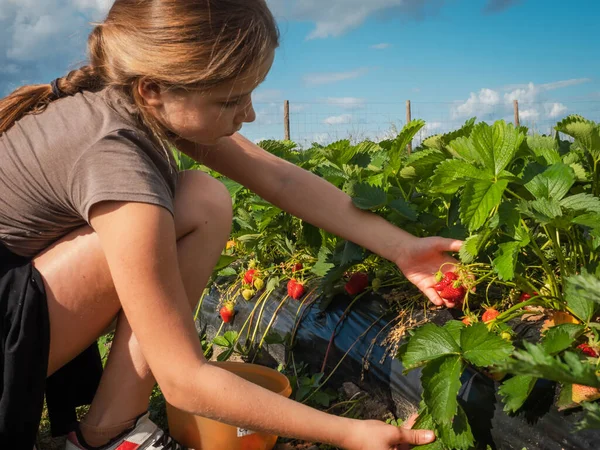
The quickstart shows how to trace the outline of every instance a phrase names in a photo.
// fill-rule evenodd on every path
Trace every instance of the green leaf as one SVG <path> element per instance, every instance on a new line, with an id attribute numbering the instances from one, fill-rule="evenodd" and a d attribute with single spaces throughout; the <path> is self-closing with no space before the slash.
<path id="1" fill-rule="evenodd" d="M 227 267 L 237 259 L 238 258 L 228 255 L 221 255 L 215 267 L 214 266 L 214 271 L 218 271 L 223 269 Z"/>
<path id="2" fill-rule="evenodd" d="M 499 279 L 509 281 L 513 279 L 515 274 L 515 269 L 520 249 L 522 247 L 520 242 L 513 241 L 499 244 L 496 256 L 492 263 L 494 270 L 498 273 Z"/>
<path id="3" fill-rule="evenodd" d="M 449 151 L 459 156 L 465 160 L 471 162 L 471 163 L 478 162 L 479 157 L 477 152 L 473 147 L 471 139 L 463 136 L 452 141 L 448 146 Z"/>
<path id="4" fill-rule="evenodd" d="M 549 167 L 543 172 L 537 175 L 527 183 L 525 184 L 525 188 L 538 199 L 542 198 L 560 201 L 568 192 L 575 182 L 575 175 L 572 168 L 562 163 L 558 163 Z"/>
<path id="5" fill-rule="evenodd" d="M 534 345 L 526 341 L 522 344 L 525 346 L 525 350 L 515 350 L 511 359 L 506 361 L 500 365 L 500 369 L 507 372 L 519 375 L 529 375 L 562 383 L 581 384 L 594 387 L 600 387 L 600 379 L 596 376 L 594 367 L 587 363 L 587 361 L 581 361 L 575 353 L 569 352 L 565 352 L 563 357 L 550 355 L 542 345 Z"/>
<path id="6" fill-rule="evenodd" d="M 227 339 L 223 336 L 217 336 L 213 339 L 213 343 L 216 345 L 223 347 L 228 347 L 231 345 Z"/>
<path id="7" fill-rule="evenodd" d="M 418 217 L 417 213 L 414 206 L 404 200 L 400 198 L 396 198 L 389 202 L 387 206 L 395 211 L 403 217 L 410 221 L 416 221 Z"/>
<path id="8" fill-rule="evenodd" d="M 493 209 L 498 206 L 502 198 L 503 193 L 508 185 L 508 181 L 502 180 L 495 183 L 488 181 L 481 181 L 471 182 L 466 185 L 461 201 L 460 210 L 461 221 L 467 226 L 470 231 L 474 231 L 482 227 Z"/>
<path id="9" fill-rule="evenodd" d="M 402 362 L 406 370 L 410 370 L 432 360 L 448 355 L 457 355 L 461 352 L 457 343 L 452 336 L 447 330 L 432 323 L 428 323 L 416 330 L 410 339 L 405 352 L 402 358 Z"/>
<path id="10" fill-rule="evenodd" d="M 363 183 L 359 183 L 354 186 L 352 200 L 354 205 L 360 209 L 365 210 L 375 210 L 387 205 L 387 197 L 386 193 L 383 189 Z"/>
<path id="11" fill-rule="evenodd" d="M 586 402 L 581 405 L 585 411 L 585 415 L 582 420 L 578 423 L 576 427 L 578 431 L 582 430 L 591 429 L 595 430 L 600 429 L 600 404 L 595 402 L 594 403 Z"/>
<path id="12" fill-rule="evenodd" d="M 464 450 L 470 450 L 475 444 L 474 437 L 467 417 L 461 406 L 459 405 L 457 414 L 451 425 L 444 424 L 438 425 L 437 429 L 440 435 L 441 440 L 451 449 Z"/>
<path id="13" fill-rule="evenodd" d="M 568 348 L 573 344 L 575 337 L 572 337 L 566 329 L 557 326 L 549 329 L 541 342 L 541 344 L 546 352 L 551 355 L 557 354 Z M 566 324 L 569 325 L 579 326 L 575 324 Z M 583 333 L 584 327 L 580 326 Z"/>
<path id="14" fill-rule="evenodd" d="M 558 201 L 554 199 L 539 198 L 530 202 L 531 205 L 534 210 L 544 216 L 545 219 L 544 222 L 549 222 L 558 217 L 562 216 L 562 210 Z"/>
<path id="15" fill-rule="evenodd" d="M 458 345 L 460 342 L 461 329 L 465 328 L 465 324 L 462 321 L 456 320 L 451 320 L 444 324 L 443 328 L 448 331 Z"/>
<path id="16" fill-rule="evenodd" d="M 232 197 L 236 195 L 237 193 L 243 189 L 244 189 L 244 186 L 230 179 L 226 178 L 221 178 L 220 181 L 225 185 L 229 192 Z"/>
<path id="17" fill-rule="evenodd" d="M 597 197 L 590 194 L 582 193 L 577 194 L 573 195 L 564 198 L 560 201 L 560 205 L 564 208 L 575 211 L 579 211 L 600 213 L 600 198 Z"/>
<path id="18" fill-rule="evenodd" d="M 597 277 L 587 272 L 583 272 L 582 274 L 569 277 L 566 281 L 565 294 L 566 303 L 574 314 L 581 320 L 587 323 L 591 320 L 600 303 L 600 279 Z"/>
<path id="19" fill-rule="evenodd" d="M 486 367 L 500 363 L 506 360 L 510 355 L 514 348 L 510 342 L 491 332 L 487 329 L 486 325 L 480 322 L 464 328 L 461 333 L 461 347 L 464 358 L 475 366 Z"/>
<path id="20" fill-rule="evenodd" d="M 503 397 L 504 407 L 504 411 L 513 413 L 520 409 L 530 394 L 537 380 L 535 377 L 526 375 L 518 375 L 507 380 L 501 385 L 498 392 Z"/>
<path id="21" fill-rule="evenodd" d="M 405 125 L 393 142 L 392 147 L 389 153 L 391 161 L 393 165 L 398 165 L 398 161 L 401 156 L 404 155 L 406 148 L 420 130 L 425 126 L 425 121 L 418 119 L 409 122 Z"/>
<path id="22" fill-rule="evenodd" d="M 496 121 L 492 127 L 483 122 L 476 125 L 471 135 L 472 142 L 474 149 L 478 154 L 480 159 L 487 171 L 497 176 L 510 164 L 525 137 L 522 133 L 511 124 L 501 121 Z"/>
<path id="23" fill-rule="evenodd" d="M 274 276 L 270 278 L 269 277 L 267 284 L 266 291 L 270 292 L 271 291 L 275 290 L 280 284 L 280 279 L 278 276 Z"/>
<path id="24" fill-rule="evenodd" d="M 412 428 L 416 430 L 435 430 L 436 427 L 433 419 L 431 415 L 425 407 L 420 413 Z M 434 442 L 427 444 L 413 447 L 413 450 L 447 450 L 447 448 L 444 444 L 442 440 L 438 437 Z"/>
<path id="25" fill-rule="evenodd" d="M 350 241 L 346 241 L 344 247 L 341 263 L 342 266 L 355 263 L 362 262 L 364 258 L 364 249 L 360 246 Z"/>
<path id="26" fill-rule="evenodd" d="M 592 155 L 595 160 L 600 159 L 600 127 L 593 122 L 585 119 L 578 115 L 570 115 L 558 124 L 555 128 L 558 131 L 566 134 L 576 139 L 577 142 Z"/>
<path id="27" fill-rule="evenodd" d="M 479 247 L 481 242 L 483 238 L 483 235 L 477 234 L 468 237 L 460 248 L 459 253 L 460 260 L 465 264 L 469 264 L 473 262 L 477 257 L 479 253 Z"/>
<path id="28" fill-rule="evenodd" d="M 302 227 L 303 237 L 307 244 L 315 251 L 319 250 L 322 244 L 322 238 L 321 234 L 320 229 L 309 223 L 302 221 Z"/>
<path id="29" fill-rule="evenodd" d="M 458 392 L 461 386 L 460 377 L 464 368 L 464 364 L 458 355 L 446 356 L 430 362 L 423 368 L 422 373 L 421 380 L 423 388 L 423 399 L 436 423 L 441 424 L 451 424 L 452 420 L 456 414 L 458 405 L 457 398 Z"/>
<path id="30" fill-rule="evenodd" d="M 554 164 L 562 161 L 561 157 L 558 151 L 555 139 L 549 136 L 544 136 L 536 135 L 527 137 L 527 146 L 533 151 L 536 156 L 543 158 L 548 165 Z"/>
<path id="31" fill-rule="evenodd" d="M 432 179 L 432 191 L 443 193 L 454 193 L 456 190 L 464 185 L 466 181 L 484 181 L 491 182 L 491 176 L 478 169 L 468 162 L 456 159 L 450 159 L 444 161 L 438 166 Z"/>

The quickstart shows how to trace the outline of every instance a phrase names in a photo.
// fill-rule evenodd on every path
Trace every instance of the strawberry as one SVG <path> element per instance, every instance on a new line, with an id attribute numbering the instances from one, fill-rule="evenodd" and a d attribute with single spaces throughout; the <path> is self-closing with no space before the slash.
<path id="1" fill-rule="evenodd" d="M 253 284 L 255 273 L 258 271 L 255 269 L 250 269 L 246 271 L 244 275 L 244 283 L 248 285 L 252 285 Z"/>
<path id="2" fill-rule="evenodd" d="M 232 320 L 235 314 L 234 313 L 234 308 L 232 304 L 230 303 L 225 303 L 221 308 L 219 312 L 223 322 L 228 323 Z"/>
<path id="3" fill-rule="evenodd" d="M 449 271 L 443 275 L 443 278 L 434 285 L 434 290 L 435 288 L 437 292 L 441 291 L 447 286 L 458 279 L 458 275 L 455 272 Z"/>
<path id="4" fill-rule="evenodd" d="M 236 242 L 233 240 L 229 240 L 231 241 L 227 241 L 226 246 L 226 250 L 228 250 L 236 246 Z"/>
<path id="5" fill-rule="evenodd" d="M 303 265 L 301 263 L 297 263 L 292 266 L 292 273 L 294 273 L 303 269 Z"/>
<path id="6" fill-rule="evenodd" d="M 522 292 L 519 299 L 521 303 L 531 298 L 532 296 L 532 295 L 526 292 Z M 540 294 L 537 292 L 533 292 L 533 296 L 536 296 Z"/>
<path id="7" fill-rule="evenodd" d="M 591 357 L 597 357 L 599 356 L 595 349 L 590 346 L 586 343 L 581 344 L 576 347 L 581 350 L 583 354 L 584 354 Z"/>
<path id="8" fill-rule="evenodd" d="M 294 299 L 297 300 L 301 298 L 304 295 L 305 289 L 303 284 L 292 278 L 288 282 L 287 287 L 288 295 Z"/>
<path id="9" fill-rule="evenodd" d="M 367 288 L 369 284 L 368 275 L 363 272 L 357 272 L 352 274 L 350 278 L 344 287 L 346 291 L 349 295 L 355 295 L 363 291 Z"/>
<path id="10" fill-rule="evenodd" d="M 487 323 L 495 319 L 501 313 L 494 308 L 489 308 L 483 313 L 482 318 L 483 323 Z"/>
<path id="11" fill-rule="evenodd" d="M 255 279 L 253 284 L 256 289 L 256 290 L 260 291 L 264 286 L 264 282 L 262 279 L 258 278 Z"/>
<path id="12" fill-rule="evenodd" d="M 450 302 L 461 303 L 464 298 L 466 291 L 464 287 L 457 280 L 453 283 L 449 284 L 444 287 L 440 293 L 440 296 L 444 299 L 450 301 Z"/>
<path id="13" fill-rule="evenodd" d="M 250 289 L 244 289 L 242 292 L 242 296 L 243 296 L 245 300 L 250 301 L 253 297 L 255 295 L 255 291 Z"/>
<path id="14" fill-rule="evenodd" d="M 578 403 L 578 404 L 584 401 L 592 401 L 600 398 L 600 391 L 596 388 L 588 386 L 576 384 L 572 384 L 572 398 L 573 402 Z"/>
<path id="15" fill-rule="evenodd" d="M 462 318 L 461 322 L 467 326 L 470 326 L 472 324 L 471 321 L 470 317 L 466 316 Z"/>
<path id="16" fill-rule="evenodd" d="M 513 340 L 512 339 L 512 336 L 510 332 L 506 331 L 502 331 L 500 335 L 502 339 L 509 341 Z"/>

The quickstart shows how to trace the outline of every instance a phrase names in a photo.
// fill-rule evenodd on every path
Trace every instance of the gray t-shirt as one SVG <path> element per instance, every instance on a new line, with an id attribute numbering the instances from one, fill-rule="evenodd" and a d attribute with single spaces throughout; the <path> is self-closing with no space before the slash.
<path id="1" fill-rule="evenodd" d="M 96 93 L 84 92 L 52 102 L 42 114 L 25 116 L 0 137 L 0 242 L 15 254 L 32 257 L 73 230 L 89 223 L 89 209 L 98 202 L 111 200 L 143 202 L 163 206 L 174 215 L 173 204 L 177 179 L 177 170 L 171 158 L 161 149 L 136 125 L 134 108 L 124 95 L 113 89 L 105 89 Z"/>

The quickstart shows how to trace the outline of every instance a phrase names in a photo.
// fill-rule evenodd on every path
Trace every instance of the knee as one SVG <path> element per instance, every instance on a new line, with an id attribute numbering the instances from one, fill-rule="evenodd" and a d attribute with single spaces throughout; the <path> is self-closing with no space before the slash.
<path id="1" fill-rule="evenodd" d="M 180 174 L 178 198 L 176 196 L 176 215 L 184 216 L 184 221 L 197 227 L 223 230 L 224 234 L 229 235 L 233 219 L 232 200 L 230 193 L 222 182 L 200 171 L 187 171 Z"/>

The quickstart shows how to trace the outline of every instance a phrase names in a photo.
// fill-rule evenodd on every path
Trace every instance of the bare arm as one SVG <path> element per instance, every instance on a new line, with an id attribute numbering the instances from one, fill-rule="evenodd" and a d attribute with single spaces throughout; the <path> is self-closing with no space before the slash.
<path id="1" fill-rule="evenodd" d="M 399 256 L 398 252 L 416 238 L 376 215 L 356 208 L 348 195 L 327 181 L 312 173 L 269 153 L 242 136 L 237 134 L 230 138 L 223 138 L 218 146 L 205 147 L 186 141 L 178 143 L 179 149 L 201 163 L 245 186 L 263 198 L 285 211 L 331 233 L 360 245 L 392 261 L 396 261 Z"/>
<path id="2" fill-rule="evenodd" d="M 175 406 L 189 412 L 246 428 L 305 440 L 323 442 L 346 448 L 360 449 L 377 427 L 383 427 L 380 432 L 388 436 L 386 442 L 408 442 L 408 438 L 417 439 L 416 432 L 406 430 L 401 432 L 392 427 L 333 416 L 285 398 L 244 380 L 237 376 L 207 363 L 203 355 L 192 318 L 192 314 L 178 268 L 174 224 L 171 215 L 161 207 L 136 203 L 105 202 L 95 206 L 91 213 L 91 224 L 99 236 L 124 311 L 138 340 L 144 355 L 167 400 Z M 389 448 L 383 440 L 372 449 Z"/>

